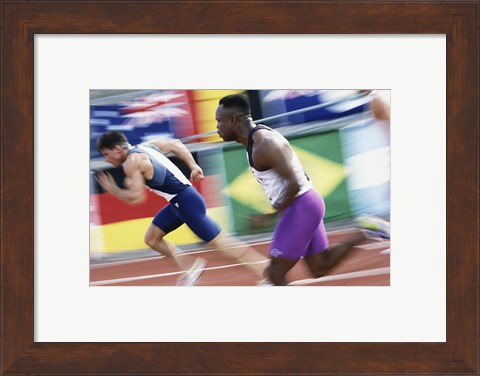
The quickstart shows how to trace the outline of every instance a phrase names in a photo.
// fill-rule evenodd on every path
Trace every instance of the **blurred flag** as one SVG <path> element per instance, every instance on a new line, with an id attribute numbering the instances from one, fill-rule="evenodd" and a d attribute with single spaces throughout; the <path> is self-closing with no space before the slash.
<path id="1" fill-rule="evenodd" d="M 90 107 L 90 125 L 91 157 L 100 156 L 95 147 L 96 140 L 102 133 L 112 130 L 122 131 L 133 145 L 158 137 L 181 137 L 186 133 L 191 133 L 194 128 L 188 99 L 185 91 L 178 90 L 176 91 L 159 91 L 128 100 L 104 104 L 108 99 L 102 98 L 102 104 L 95 104 L 94 100 Z"/>

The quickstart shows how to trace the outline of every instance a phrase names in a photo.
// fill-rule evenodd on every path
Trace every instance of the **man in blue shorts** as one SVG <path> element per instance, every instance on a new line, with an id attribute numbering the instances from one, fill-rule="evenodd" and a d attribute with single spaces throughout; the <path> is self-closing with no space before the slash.
<path id="1" fill-rule="evenodd" d="M 269 282 L 275 285 L 287 285 L 285 274 L 303 257 L 313 277 L 321 277 L 335 265 L 356 245 L 368 239 L 365 232 L 360 230 L 344 243 L 329 246 L 328 240 L 323 220 L 325 211 L 325 207 L 323 199 L 313 186 L 288 141 L 279 133 L 264 125 L 256 125 L 252 120 L 249 101 L 244 95 L 229 95 L 220 100 L 216 112 L 217 128 L 219 136 L 225 141 L 235 141 L 245 146 L 251 171 L 264 190 L 272 205 L 280 214 L 274 233 L 270 249 L 270 264 L 266 271 Z M 376 222 L 376 228 L 364 217 L 363 222 L 372 229 L 381 230 L 384 237 L 389 237 L 389 228 L 386 223 Z"/>
<path id="2" fill-rule="evenodd" d="M 97 139 L 97 149 L 104 157 L 106 161 L 116 167 L 122 166 L 126 176 L 124 189 L 118 186 L 111 175 L 105 172 L 99 172 L 97 178 L 103 189 L 129 204 L 136 205 L 143 203 L 146 199 L 145 185 L 155 193 L 165 198 L 170 203 L 157 213 L 145 234 L 145 241 L 148 246 L 172 260 L 180 271 L 184 272 L 178 280 L 177 285 L 189 286 L 195 285 L 206 265 L 205 260 L 199 258 L 190 266 L 177 256 L 178 250 L 174 245 L 164 239 L 165 235 L 179 227 L 184 223 L 201 239 L 216 249 L 225 250 L 234 244 L 227 236 L 221 236 L 221 228 L 206 213 L 206 205 L 203 198 L 179 169 L 165 155 L 172 153 L 183 161 L 191 171 L 190 175 L 191 181 L 198 181 L 204 178 L 202 169 L 198 166 L 190 152 L 180 140 L 160 139 L 134 146 L 130 145 L 124 134 L 116 131 L 111 131 L 103 134 Z M 228 250 L 228 255 L 239 261 L 245 262 L 254 271 L 261 276 L 264 268 L 262 262 L 265 258 L 256 252 L 245 247 L 238 247 Z"/>

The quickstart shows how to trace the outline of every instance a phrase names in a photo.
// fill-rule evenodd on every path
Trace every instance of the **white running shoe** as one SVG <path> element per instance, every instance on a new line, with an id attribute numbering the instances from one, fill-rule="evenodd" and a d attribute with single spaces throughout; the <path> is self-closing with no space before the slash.
<path id="1" fill-rule="evenodd" d="M 268 280 L 270 279 L 265 278 L 257 282 L 256 286 L 275 286 Z"/>
<path id="2" fill-rule="evenodd" d="M 368 238 L 377 238 L 390 239 L 390 223 L 379 217 L 363 215 L 356 219 L 356 221 L 360 229 L 362 229 Z"/>
<path id="3" fill-rule="evenodd" d="M 200 277 L 204 270 L 207 263 L 203 258 L 197 258 L 191 268 L 177 279 L 176 286 L 195 286 L 198 281 Z"/>

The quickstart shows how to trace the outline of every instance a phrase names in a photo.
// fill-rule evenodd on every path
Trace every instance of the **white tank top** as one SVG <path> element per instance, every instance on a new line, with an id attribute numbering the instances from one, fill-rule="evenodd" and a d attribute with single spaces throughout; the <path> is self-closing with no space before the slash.
<path id="1" fill-rule="evenodd" d="M 247 159 L 249 163 L 251 171 L 257 180 L 262 186 L 273 207 L 283 201 L 288 184 L 287 181 L 272 169 L 261 171 L 256 169 L 253 165 L 252 155 L 253 143 L 253 133 L 261 129 L 273 131 L 271 128 L 263 125 L 258 125 L 250 130 L 248 137 L 247 152 Z M 303 168 L 295 152 L 291 148 L 292 154 L 291 161 L 291 165 L 300 188 L 296 196 L 297 197 L 308 191 L 312 188 L 312 183 Z"/>

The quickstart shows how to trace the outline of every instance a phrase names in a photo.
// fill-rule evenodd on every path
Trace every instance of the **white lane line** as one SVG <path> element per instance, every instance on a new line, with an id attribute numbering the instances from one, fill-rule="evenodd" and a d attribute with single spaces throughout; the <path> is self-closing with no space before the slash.
<path id="1" fill-rule="evenodd" d="M 361 271 L 328 276 L 317 278 L 299 280 L 289 283 L 289 285 L 306 285 L 319 282 L 323 282 L 339 280 L 365 277 L 379 275 L 384 275 L 390 273 L 390 267 L 383 268 L 373 269 Z"/>
<path id="2" fill-rule="evenodd" d="M 159 278 L 169 276 L 183 274 L 179 271 L 177 272 L 163 273 L 159 274 L 140 276 L 115 279 L 90 282 L 90 286 L 97 286 L 113 284 L 142 280 L 155 278 Z M 253 264 L 259 264 L 268 262 L 268 259 L 263 261 L 243 263 L 225 265 L 207 268 L 203 271 L 222 269 L 235 267 L 244 265 Z"/>
<path id="3" fill-rule="evenodd" d="M 359 248 L 365 250 L 373 250 L 382 247 L 389 247 L 390 245 L 390 241 L 377 241 L 379 242 L 375 242 L 361 245 L 357 245 L 356 248 Z"/>
<path id="4" fill-rule="evenodd" d="M 381 268 L 341 274 L 317 278 L 299 280 L 289 283 L 289 285 L 306 285 L 314 283 L 357 278 L 379 275 L 390 274 L 390 267 L 384 267 L 386 268 Z M 90 285 L 95 286 L 107 285 L 148 279 L 157 278 L 181 274 L 181 272 L 169 272 L 171 273 L 166 273 L 151 275 L 132 277 L 91 282 Z M 205 268 L 205 271 L 229 268 L 249 264 L 258 264 L 267 262 L 268 260 L 262 261 L 251 263 L 244 263 Z"/>
<path id="5" fill-rule="evenodd" d="M 339 229 L 335 230 L 327 231 L 327 235 L 347 235 L 357 231 L 358 229 L 355 227 L 347 227 L 349 228 Z"/>

